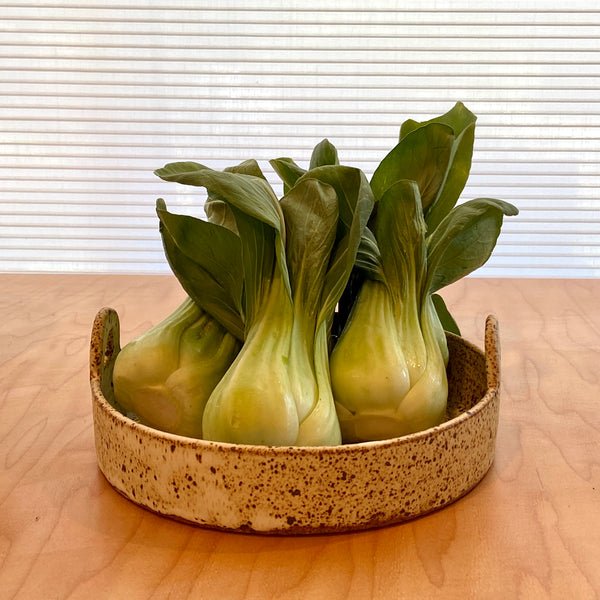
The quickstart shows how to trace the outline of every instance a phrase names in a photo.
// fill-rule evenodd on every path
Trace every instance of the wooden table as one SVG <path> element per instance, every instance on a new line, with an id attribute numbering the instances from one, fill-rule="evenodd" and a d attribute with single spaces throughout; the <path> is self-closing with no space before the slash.
<path id="1" fill-rule="evenodd" d="M 205 530 L 156 516 L 122 498 L 106 482 L 96 465 L 88 374 L 89 338 L 93 317 L 101 306 L 113 306 L 121 317 L 123 344 L 175 309 L 184 296 L 172 276 L 58 275 L 0 275 L 0 599 L 104 598 L 301 599 L 472 598 L 476 599 L 599 598 L 600 590 L 600 280 L 498 280 L 469 278 L 450 287 L 444 294 L 466 337 L 481 346 L 485 315 L 492 312 L 499 317 L 503 357 L 501 415 L 495 464 L 479 486 L 453 505 L 419 520 L 378 530 L 330 536 L 266 537 Z"/>

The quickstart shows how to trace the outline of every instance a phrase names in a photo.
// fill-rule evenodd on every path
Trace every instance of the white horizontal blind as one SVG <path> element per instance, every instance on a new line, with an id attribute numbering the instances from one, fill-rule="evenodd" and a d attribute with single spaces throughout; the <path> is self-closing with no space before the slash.
<path id="1" fill-rule="evenodd" d="M 201 215 L 202 191 L 159 181 L 152 171 L 172 160 L 195 160 L 219 169 L 249 158 L 256 158 L 279 193 L 280 185 L 267 160 L 289 155 L 305 166 L 314 145 L 326 136 L 337 146 L 342 161 L 362 168 L 369 177 L 380 160 L 395 144 L 401 122 L 407 118 L 422 120 L 444 113 L 459 99 L 478 116 L 474 162 L 463 199 L 485 196 L 505 199 L 519 206 L 520 216 L 507 219 L 493 258 L 477 274 L 486 276 L 593 277 L 600 275 L 600 9 L 595 1 L 475 1 L 433 0 L 412 4 L 390 0 L 351 1 L 185 0 L 83 0 L 76 3 L 54 0 L 18 0 L 0 4 L 0 271 L 167 273 L 154 210 L 155 198 L 164 197 L 172 211 Z"/>

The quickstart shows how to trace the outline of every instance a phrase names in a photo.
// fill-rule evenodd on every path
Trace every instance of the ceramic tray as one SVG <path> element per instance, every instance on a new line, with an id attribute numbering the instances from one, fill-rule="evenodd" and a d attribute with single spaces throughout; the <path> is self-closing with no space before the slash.
<path id="1" fill-rule="evenodd" d="M 158 514 L 206 527 L 232 531 L 271 534 L 307 534 L 351 531 L 399 523 L 435 511 L 462 497 L 480 482 L 493 462 L 499 410 L 499 342 L 496 318 L 489 315 L 485 327 L 485 353 L 464 339 L 447 334 L 450 357 L 448 368 L 449 387 L 448 420 L 439 426 L 403 437 L 382 441 L 327 447 L 272 447 L 226 444 L 181 437 L 156 430 L 129 419 L 112 406 L 112 369 L 120 347 L 118 314 L 110 308 L 104 308 L 97 315 L 92 329 L 90 371 L 96 452 L 100 469 L 110 484 L 129 500 Z"/>

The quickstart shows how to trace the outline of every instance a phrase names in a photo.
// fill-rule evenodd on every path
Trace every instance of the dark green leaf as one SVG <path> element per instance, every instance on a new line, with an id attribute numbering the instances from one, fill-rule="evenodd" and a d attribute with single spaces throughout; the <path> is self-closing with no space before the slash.
<path id="1" fill-rule="evenodd" d="M 333 188 L 336 194 L 339 216 L 335 246 L 331 254 L 323 294 L 319 322 L 330 319 L 335 307 L 341 296 L 356 262 L 357 254 L 364 233 L 374 204 L 374 199 L 368 182 L 363 172 L 356 168 L 337 165 L 330 165 L 313 169 L 307 173 L 301 181 L 307 178 L 317 179 Z"/>
<path id="2" fill-rule="evenodd" d="M 235 205 L 231 205 L 238 228 L 242 251 L 242 267 L 244 275 L 244 309 L 246 332 L 251 328 L 260 313 L 264 302 L 268 295 L 274 274 L 274 269 L 279 268 L 277 264 L 276 249 L 277 241 L 281 237 L 272 226 L 252 216 L 240 209 Z M 288 283 L 286 266 L 286 283 Z M 284 254 L 281 260 L 285 260 Z"/>
<path id="3" fill-rule="evenodd" d="M 315 321 L 321 305 L 321 300 L 330 254 L 334 244 L 338 217 L 337 197 L 334 188 L 313 178 L 303 178 L 281 199 L 280 204 L 284 215 L 286 230 L 286 255 L 295 309 Z"/>
<path id="4" fill-rule="evenodd" d="M 187 181 L 182 181 L 176 178 L 180 173 L 183 178 L 187 174 L 203 170 L 209 168 L 201 164 L 191 161 L 178 162 L 170 163 L 161 168 L 154 171 L 155 175 L 166 181 L 176 181 L 180 183 L 188 183 Z M 190 183 L 188 185 L 194 185 L 196 184 Z"/>
<path id="5" fill-rule="evenodd" d="M 159 199 L 156 206 L 165 253 L 172 270 L 186 292 L 196 303 L 239 339 L 244 338 L 244 326 L 241 315 L 243 276 L 241 269 L 241 250 L 239 237 L 227 229 L 190 216 L 173 214 L 167 211 L 164 201 Z"/>
<path id="6" fill-rule="evenodd" d="M 268 282 L 273 273 L 272 256 L 274 251 L 287 290 L 291 298 L 291 291 L 285 256 L 285 227 L 279 202 L 267 181 L 262 178 L 242 173 L 216 171 L 193 163 L 172 163 L 157 171 L 157 175 L 163 179 L 195 186 L 205 187 L 212 198 L 226 202 L 233 210 L 242 246 L 242 257 L 244 269 L 244 317 L 246 328 L 250 327 L 261 305 Z"/>
<path id="7" fill-rule="evenodd" d="M 237 225 L 230 206 L 226 203 L 209 195 L 204 205 L 205 212 L 209 221 L 213 222 L 228 228 L 237 233 Z M 229 172 L 246 174 L 266 179 L 259 165 L 253 158 L 234 166 L 225 168 L 224 171 Z"/>
<path id="8" fill-rule="evenodd" d="M 199 164 L 188 162 L 172 163 L 154 172 L 162 179 L 199 187 L 205 187 L 210 196 L 236 206 L 245 212 L 276 228 L 281 228 L 281 213 L 276 196 L 267 181 L 261 177 L 227 171 L 216 171 Z"/>
<path id="9" fill-rule="evenodd" d="M 458 134 L 453 145 L 448 169 L 443 183 L 436 197 L 430 205 L 425 215 L 429 233 L 433 232 L 442 220 L 456 204 L 467 182 L 471 167 L 474 138 L 475 126 L 474 123 Z"/>
<path id="10" fill-rule="evenodd" d="M 442 115 L 423 122 L 417 122 L 411 119 L 404 122 L 401 127 L 400 134 L 400 140 L 417 129 L 432 123 L 439 123 L 450 126 L 457 135 L 469 126 L 474 124 L 476 120 L 476 116 L 470 111 L 465 106 L 462 102 L 457 102 L 448 112 Z"/>
<path id="11" fill-rule="evenodd" d="M 263 173 L 257 161 L 253 159 L 249 159 L 237 165 L 230 167 L 225 168 L 224 171 L 229 172 L 238 173 L 255 176 L 267 180 Z"/>
<path id="12" fill-rule="evenodd" d="M 471 200 L 454 207 L 428 239 L 428 292 L 432 293 L 456 281 L 472 272 L 484 264 L 490 257 L 500 233 L 504 215 L 511 216 L 518 214 L 516 207 L 504 201 L 486 198 Z"/>
<path id="13" fill-rule="evenodd" d="M 383 271 L 390 293 L 399 302 L 412 290 L 417 294 L 417 299 L 420 303 L 421 280 L 426 268 L 425 224 L 417 185 L 414 181 L 400 180 L 388 189 L 379 201 L 376 236 L 380 251 Z"/>
<path id="14" fill-rule="evenodd" d="M 233 212 L 228 204 L 222 200 L 209 197 L 205 203 L 204 208 L 208 221 L 224 227 L 226 227 L 236 234 L 238 233 L 237 224 Z"/>
<path id="15" fill-rule="evenodd" d="M 381 253 L 374 235 L 367 226 L 364 230 L 357 252 L 356 261 L 356 267 L 363 271 L 371 279 L 375 279 L 384 282 L 385 278 L 383 273 L 382 266 Z"/>
<path id="16" fill-rule="evenodd" d="M 432 300 L 438 317 L 444 330 L 457 335 L 461 335 L 459 327 L 449 311 L 442 297 L 438 294 L 432 294 Z"/>
<path id="17" fill-rule="evenodd" d="M 317 179 L 322 182 L 332 186 L 335 190 L 338 198 L 339 215 L 342 234 L 353 225 L 357 228 L 362 230 L 368 221 L 374 204 L 373 195 L 368 182 L 363 172 L 357 168 L 339 165 L 335 166 L 330 165 L 316 168 L 306 173 L 305 178 Z"/>
<path id="18" fill-rule="evenodd" d="M 339 163 L 337 150 L 333 144 L 326 139 L 324 139 L 318 144 L 314 148 L 311 156 L 309 169 L 311 170 L 320 166 L 333 165 L 338 165 Z"/>
<path id="19" fill-rule="evenodd" d="M 435 200 L 444 181 L 449 162 L 454 141 L 454 135 L 452 130 L 449 126 L 438 123 L 432 123 L 423 127 L 419 127 L 402 139 L 397 145 L 381 162 L 375 171 L 371 180 L 371 186 L 376 201 L 380 200 L 383 195 L 392 185 L 401 180 L 411 180 L 417 183 L 419 190 L 423 211 L 427 211 L 430 204 Z"/>
<path id="20" fill-rule="evenodd" d="M 431 123 L 441 123 L 452 128 L 455 138 L 453 144 L 450 158 L 443 182 L 436 197 L 430 204 L 425 213 L 429 236 L 441 221 L 456 204 L 463 190 L 468 178 L 471 166 L 476 120 L 476 116 L 465 107 L 463 103 L 458 102 L 452 109 L 443 115 L 424 122 L 409 120 L 402 124 L 400 135 L 401 140 L 412 132 Z"/>
<path id="21" fill-rule="evenodd" d="M 284 193 L 287 193 L 296 183 L 298 179 L 306 173 L 306 170 L 297 165 L 291 158 L 279 158 L 270 160 L 269 162 L 284 184 Z"/>

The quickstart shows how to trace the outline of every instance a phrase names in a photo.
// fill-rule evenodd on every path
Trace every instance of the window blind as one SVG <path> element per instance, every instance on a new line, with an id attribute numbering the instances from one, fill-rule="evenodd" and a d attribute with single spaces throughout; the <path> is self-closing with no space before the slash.
<path id="1" fill-rule="evenodd" d="M 265 0 L 204 0 L 88 1 L 18 0 L 0 4 L 0 271 L 17 272 L 169 273 L 163 253 L 154 208 L 156 198 L 163 197 L 172 211 L 202 216 L 203 191 L 160 181 L 152 172 L 172 160 L 194 160 L 218 169 L 255 157 L 278 193 L 282 189 L 267 160 L 289 155 L 306 167 L 313 146 L 325 137 L 337 146 L 341 161 L 362 168 L 368 176 L 397 140 L 400 123 L 408 118 L 424 120 L 448 111 L 458 99 L 478 116 L 472 172 L 462 198 L 495 197 L 517 204 L 521 215 L 507 219 L 493 256 L 477 275 L 529 277 L 596 277 L 600 275 L 600 14 L 595 2 L 478 1 L 434 0 L 408 4 L 391 0 L 349 1 L 313 0 L 273 2 Z"/>

